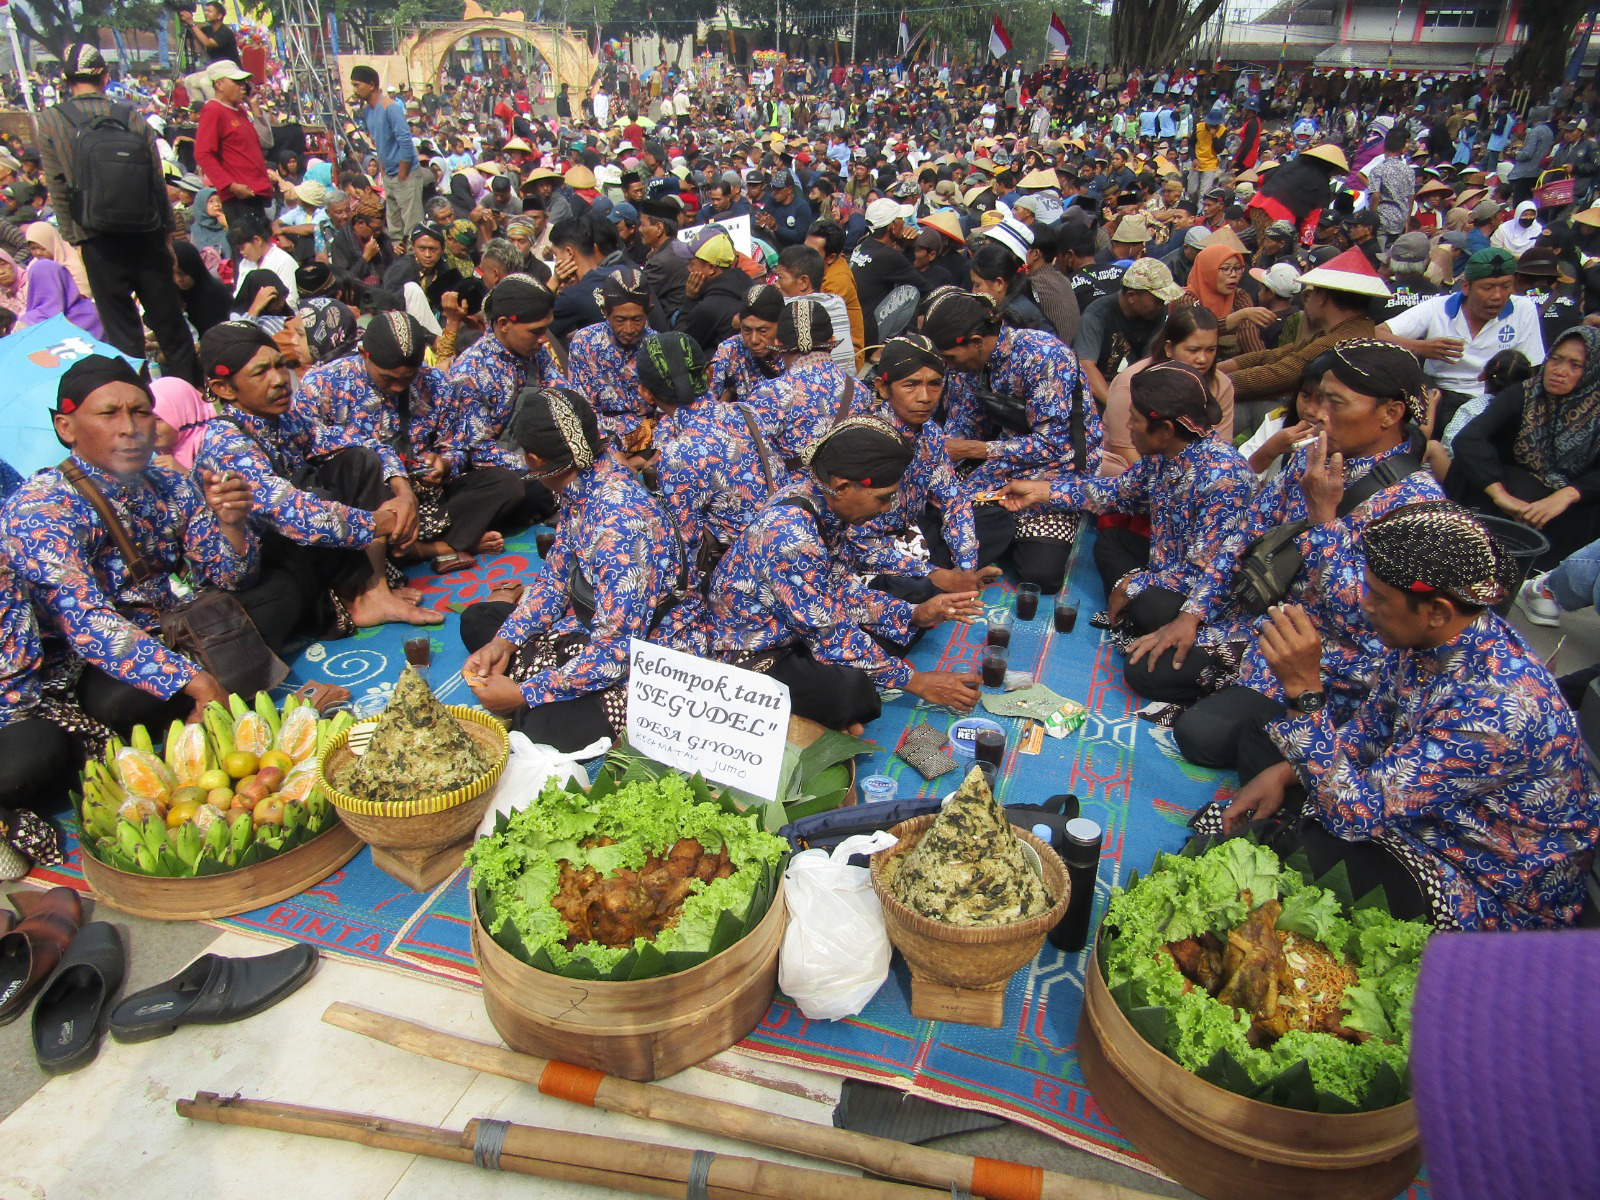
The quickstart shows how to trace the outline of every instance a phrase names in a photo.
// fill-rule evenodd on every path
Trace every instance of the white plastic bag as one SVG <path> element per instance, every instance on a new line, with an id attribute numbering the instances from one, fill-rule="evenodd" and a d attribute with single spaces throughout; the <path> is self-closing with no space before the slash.
<path id="1" fill-rule="evenodd" d="M 480 838 L 492 834 L 499 814 L 508 816 L 531 803 L 552 779 L 564 784 L 574 779 L 587 786 L 588 776 L 580 762 L 601 756 L 611 748 L 610 739 L 601 739 L 571 754 L 564 754 L 545 744 L 535 744 L 524 734 L 514 731 L 509 734 L 510 753 L 505 769 L 497 784 L 490 804 L 478 826 L 475 837 Z"/>
<path id="2" fill-rule="evenodd" d="M 860 1012 L 887 978 L 892 953 L 881 910 L 867 868 L 847 865 L 851 855 L 873 853 L 895 845 L 898 839 L 883 830 L 873 834 L 848 837 L 830 854 L 820 849 L 801 851 L 793 856 L 787 869 L 785 896 L 790 918 L 780 952 L 779 985 L 809 1019 L 840 1019 Z"/>

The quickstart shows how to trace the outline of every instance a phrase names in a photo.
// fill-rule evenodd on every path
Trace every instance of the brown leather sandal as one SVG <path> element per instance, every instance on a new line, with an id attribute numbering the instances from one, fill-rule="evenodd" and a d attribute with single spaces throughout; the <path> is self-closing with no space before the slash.
<path id="1" fill-rule="evenodd" d="M 333 709 L 349 701 L 353 695 L 350 690 L 338 685 L 316 681 L 312 681 L 303 685 L 294 693 L 296 697 L 311 704 L 319 714 L 325 715 Z"/>
<path id="2" fill-rule="evenodd" d="M 9 1023 L 25 1011 L 34 994 L 59 964 L 82 924 L 82 908 L 78 893 L 67 887 L 56 887 L 40 895 L 14 891 L 9 897 L 24 917 L 15 928 L 0 938 L 0 1026 Z"/>

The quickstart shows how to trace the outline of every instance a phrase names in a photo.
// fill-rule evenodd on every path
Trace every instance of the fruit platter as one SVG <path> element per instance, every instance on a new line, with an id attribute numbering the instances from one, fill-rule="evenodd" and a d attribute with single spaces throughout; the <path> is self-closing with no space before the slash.
<path id="1" fill-rule="evenodd" d="M 134 727 L 126 744 L 113 738 L 103 758 L 89 760 L 82 775 L 78 812 L 85 878 L 96 895 L 112 906 L 135 915 L 171 920 L 209 919 L 260 907 L 303 891 L 351 859 L 362 844 L 343 824 L 317 784 L 317 752 L 353 722 L 348 712 L 322 719 L 311 705 L 291 695 L 280 706 L 264 692 L 251 703 L 237 696 L 208 705 L 199 724 L 173 723 L 158 750 L 147 728 Z"/>

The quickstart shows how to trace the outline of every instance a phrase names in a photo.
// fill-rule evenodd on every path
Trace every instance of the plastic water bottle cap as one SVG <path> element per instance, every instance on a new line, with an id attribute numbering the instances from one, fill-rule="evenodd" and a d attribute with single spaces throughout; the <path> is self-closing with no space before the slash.
<path id="1" fill-rule="evenodd" d="M 1067 822 L 1065 829 L 1067 836 L 1075 840 L 1085 843 L 1091 843 L 1101 838 L 1102 834 L 1101 827 L 1095 822 L 1087 818 L 1077 817 Z"/>
<path id="2" fill-rule="evenodd" d="M 1032 828 L 1032 834 L 1047 844 L 1051 842 L 1053 834 L 1049 825 L 1041 823 L 1035 824 Z"/>

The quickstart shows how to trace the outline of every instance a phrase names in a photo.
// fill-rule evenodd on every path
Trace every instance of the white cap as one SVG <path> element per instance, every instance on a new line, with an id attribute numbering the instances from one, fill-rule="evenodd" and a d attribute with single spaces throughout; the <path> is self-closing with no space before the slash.
<path id="1" fill-rule="evenodd" d="M 897 219 L 912 220 L 915 216 L 915 207 L 887 198 L 881 198 L 868 205 L 865 211 L 865 220 L 870 231 L 877 232 L 887 228 Z"/>

